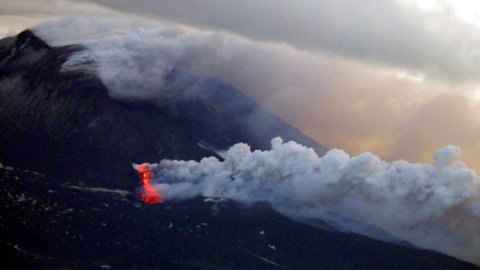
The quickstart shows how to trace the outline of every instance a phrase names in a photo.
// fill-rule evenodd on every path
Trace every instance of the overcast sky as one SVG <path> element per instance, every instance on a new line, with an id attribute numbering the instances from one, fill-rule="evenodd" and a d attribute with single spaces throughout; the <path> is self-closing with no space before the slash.
<path id="1" fill-rule="evenodd" d="M 475 168 L 480 168 L 475 159 L 480 155 L 480 121 L 477 116 L 480 109 L 480 76 L 476 76 L 480 68 L 480 5 L 476 1 L 418 0 L 369 0 L 365 1 L 331 0 L 320 1 L 308 0 L 291 1 L 283 0 L 245 0 L 241 1 L 185 0 L 168 1 L 164 0 L 98 0 L 90 2 L 75 0 L 0 0 L 0 36 L 7 36 L 53 17 L 63 15 L 84 15 L 126 17 L 136 16 L 177 23 L 204 30 L 237 35 L 264 46 L 282 47 L 274 52 L 276 58 L 258 64 L 263 82 L 253 74 L 251 79 L 257 83 L 247 84 L 232 76 L 230 82 L 326 146 L 342 148 L 354 154 L 368 150 L 390 159 L 403 158 L 414 161 L 430 160 L 435 148 L 454 143 L 462 147 L 465 159 Z"/>

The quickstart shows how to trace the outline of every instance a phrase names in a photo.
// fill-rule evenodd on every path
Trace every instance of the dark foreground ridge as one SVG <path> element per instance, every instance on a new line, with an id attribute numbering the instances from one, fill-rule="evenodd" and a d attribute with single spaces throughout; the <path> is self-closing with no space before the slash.
<path id="1" fill-rule="evenodd" d="M 271 138 L 278 136 L 313 147 L 321 155 L 325 149 L 286 123 L 265 111 L 242 93 L 218 81 L 191 79 L 179 85 L 177 78 L 186 75 L 174 69 L 168 76 L 172 86 L 169 90 L 173 96 L 192 83 L 202 90 L 200 95 L 155 106 L 149 103 L 122 102 L 111 99 L 101 80 L 90 72 L 61 72 L 61 65 L 69 55 L 82 48 L 78 46 L 50 47 L 28 30 L 15 37 L 0 40 L 0 187 L 4 195 L 0 197 L 0 245 L 3 251 L 1 266 L 5 269 L 252 269 L 479 269 L 474 266 L 434 252 L 380 242 L 362 236 L 319 229 L 293 221 L 275 212 L 267 205 L 246 206 L 213 198 L 198 198 L 193 200 L 152 205 L 142 204 L 135 196 L 139 178 L 130 166 L 132 162 L 155 162 L 164 158 L 199 159 L 205 156 L 217 156 L 216 149 L 223 149 L 237 142 L 245 142 L 256 148 L 267 149 Z"/>
<path id="2" fill-rule="evenodd" d="M 112 99 L 100 79 L 88 72 L 61 72 L 61 66 L 70 54 L 82 49 L 77 46 L 51 48 L 29 31 L 24 31 L 16 39 L 10 38 L 0 41 L 0 90 L 0 139 L 2 143 L 1 159 L 12 164 L 28 164 L 36 169 L 71 178 L 88 175 L 98 179 L 89 179 L 89 183 L 102 184 L 111 187 L 131 188 L 131 162 L 157 162 L 163 158 L 176 159 L 200 159 L 206 156 L 218 155 L 211 149 L 224 149 L 238 142 L 247 142 L 255 148 L 268 148 L 271 138 L 281 136 L 288 140 L 295 140 L 315 148 L 321 154 L 325 149 L 284 122 L 265 111 L 240 92 L 218 81 L 189 78 L 175 69 L 166 77 L 170 82 L 168 100 L 159 106 L 143 102 L 122 102 Z M 182 89 L 194 84 L 200 94 L 181 100 Z M 106 174 L 110 179 L 105 179 Z"/>

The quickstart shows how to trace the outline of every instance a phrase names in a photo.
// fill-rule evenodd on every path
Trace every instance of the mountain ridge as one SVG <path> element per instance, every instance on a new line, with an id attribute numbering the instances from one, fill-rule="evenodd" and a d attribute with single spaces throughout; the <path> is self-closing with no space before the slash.
<path id="1" fill-rule="evenodd" d="M 62 65 L 70 55 L 83 48 L 78 45 L 51 47 L 28 30 L 15 37 L 0 40 L 0 170 L 1 189 L 6 195 L 1 199 L 0 216 L 0 243 L 8 252 L 7 269 L 58 267 L 69 269 L 100 269 L 108 266 L 123 269 L 384 269 L 479 269 L 474 266 L 434 252 L 380 242 L 363 236 L 323 230 L 288 219 L 264 205 L 245 206 L 234 202 L 213 203 L 202 198 L 181 202 L 170 202 L 153 206 L 141 204 L 134 193 L 139 186 L 139 178 L 131 166 L 132 162 L 155 162 L 165 158 L 198 160 L 206 156 L 222 157 L 216 152 L 238 142 L 245 142 L 259 149 L 268 148 L 271 138 L 278 136 L 299 142 L 313 148 L 321 155 L 326 149 L 265 110 L 239 91 L 214 79 L 199 79 L 176 69 L 167 74 L 173 96 L 192 83 L 201 90 L 200 94 L 170 102 L 125 101 L 112 99 L 102 81 L 91 72 L 63 71 Z"/>
<path id="2" fill-rule="evenodd" d="M 256 148 L 268 148 L 271 137 L 280 136 L 304 142 L 318 151 L 324 152 L 325 148 L 295 130 L 291 126 L 260 108 L 249 98 L 227 85 L 210 79 L 202 80 L 192 78 L 185 83 L 194 85 L 206 91 L 188 100 L 175 102 L 174 106 L 142 102 L 116 100 L 111 98 L 104 84 L 94 75 L 89 72 L 62 71 L 61 66 L 71 54 L 83 49 L 79 46 L 67 46 L 51 48 L 28 30 L 19 34 L 16 42 L 10 40 L 12 54 L 1 61 L 5 63 L 0 66 L 0 102 L 9 106 L 3 106 L 1 113 L 3 122 L 0 128 L 2 139 L 8 145 L 1 155 L 6 160 L 15 163 L 14 157 L 34 157 L 37 152 L 51 152 L 47 148 L 53 146 L 60 147 L 59 152 L 72 150 L 67 146 L 55 140 L 60 137 L 70 140 L 68 144 L 72 145 L 79 144 L 90 147 L 90 153 L 77 153 L 77 157 L 83 156 L 85 162 L 89 162 L 91 153 L 95 153 L 97 162 L 122 162 L 123 176 L 132 177 L 125 173 L 131 162 L 156 162 L 163 158 L 200 159 L 205 156 L 219 156 L 214 152 L 198 146 L 208 136 L 216 136 L 209 144 L 216 149 L 223 149 L 241 141 L 248 141 Z M 262 132 L 251 132 L 247 117 L 256 116 L 256 121 L 270 127 Z M 172 71 L 169 76 L 173 86 L 171 95 L 175 95 L 178 87 L 184 86 L 184 81 L 179 86 L 175 78 L 183 76 L 180 72 Z M 68 157 L 59 160 L 53 155 L 43 155 L 42 159 L 51 158 L 55 168 L 47 168 L 53 172 L 63 164 Z M 31 136 L 26 141 L 44 141 L 45 143 L 26 146 L 16 143 L 16 137 Z M 121 160 L 109 160 L 116 155 L 122 155 Z M 113 155 L 105 156 L 109 151 L 114 151 Z M 45 171 L 48 164 L 40 164 Z M 95 164 L 89 164 L 89 168 L 95 168 Z M 16 117 L 20 115 L 28 115 L 28 117 Z M 39 149 L 31 151 L 31 146 Z M 16 66 L 23 66 L 20 71 Z"/>

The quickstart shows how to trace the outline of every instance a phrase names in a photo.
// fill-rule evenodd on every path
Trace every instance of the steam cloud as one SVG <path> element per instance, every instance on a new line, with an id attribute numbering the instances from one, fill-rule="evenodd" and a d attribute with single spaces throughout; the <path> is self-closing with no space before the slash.
<path id="1" fill-rule="evenodd" d="M 369 153 L 351 157 L 342 150 L 334 149 L 321 158 L 311 149 L 292 141 L 285 143 L 279 138 L 275 138 L 269 151 L 251 150 L 248 145 L 241 143 L 235 145 L 226 151 L 222 162 L 214 157 L 203 158 L 200 162 L 192 161 L 164 160 L 157 164 L 147 164 L 148 168 L 155 173 L 151 184 L 168 200 L 183 200 L 197 196 L 220 197 L 247 203 L 260 202 L 268 202 L 277 210 L 295 219 L 325 219 L 329 212 L 337 213 L 344 217 L 381 228 L 397 238 L 409 241 L 418 247 L 440 251 L 479 264 L 480 239 L 476 236 L 480 235 L 480 178 L 460 161 L 460 148 L 451 145 L 440 149 L 434 155 L 435 162 L 431 164 L 409 163 L 405 161 L 386 162 Z"/>
<path id="2" fill-rule="evenodd" d="M 266 108 L 328 147 L 339 147 L 356 154 L 369 150 L 389 159 L 405 158 L 416 161 L 427 161 L 434 150 L 446 144 L 454 144 L 462 147 L 464 160 L 471 166 L 478 169 L 477 158 L 480 153 L 477 135 L 480 131 L 480 123 L 477 116 L 480 105 L 470 85 L 452 85 L 408 75 L 408 71 L 391 69 L 357 62 L 326 53 L 303 51 L 284 44 L 257 42 L 230 33 L 205 31 L 166 22 L 144 21 L 128 18 L 66 17 L 44 23 L 34 28 L 35 33 L 52 45 L 81 44 L 88 49 L 72 56 L 64 67 L 67 70 L 87 68 L 99 75 L 113 97 L 118 99 L 145 100 L 152 102 L 171 101 L 175 96 L 169 95 L 171 86 L 165 86 L 167 74 L 175 69 L 201 78 L 213 78 L 231 85 L 252 97 Z M 176 86 L 187 95 L 198 94 L 198 89 Z"/>
<path id="3" fill-rule="evenodd" d="M 126 0 L 94 0 L 94 2 L 120 10 L 141 15 L 150 14 L 193 25 L 229 31 L 258 40 L 271 40 L 287 43 L 299 48 L 317 51 L 328 51 L 333 53 L 366 61 L 381 63 L 390 66 L 401 67 L 437 77 L 455 81 L 464 80 L 478 80 L 479 61 L 480 51 L 477 46 L 480 36 L 478 29 L 468 25 L 446 12 L 426 12 L 417 8 L 411 1 L 385 0 L 366 3 L 355 1 L 343 1 L 331 0 L 315 1 L 307 0 L 297 1 L 293 4 L 288 0 L 264 0 L 260 2 L 255 0 L 231 1 L 199 0 L 179 0 L 175 1 L 157 0 L 154 5 L 151 0 L 138 0 L 134 2 Z M 441 1 L 447 7 L 449 1 Z M 405 43 L 407 37 L 409 42 Z"/>
<path id="4" fill-rule="evenodd" d="M 475 149 L 479 128 L 475 106 L 457 95 L 454 99 L 435 83 L 420 83 L 415 79 L 398 78 L 396 73 L 319 53 L 314 55 L 284 45 L 254 42 L 231 34 L 201 31 L 176 25 L 113 19 L 92 20 L 88 18 L 76 17 L 50 21 L 35 28 L 35 32 L 52 45 L 83 44 L 87 49 L 71 56 L 64 66 L 64 70 L 89 70 L 98 74 L 107 87 L 111 96 L 120 99 L 158 101 L 175 98 L 169 95 L 168 74 L 177 69 L 202 78 L 215 78 L 241 89 L 284 118 L 309 132 L 320 132 L 314 136 L 322 142 L 338 138 L 353 145 L 361 145 L 363 141 L 384 142 L 394 141 L 406 134 L 417 137 L 425 148 L 422 134 L 412 134 L 413 127 L 425 125 L 409 119 L 417 119 L 430 123 L 431 114 L 443 119 L 432 124 L 442 130 L 427 138 L 437 139 L 438 134 L 456 143 L 451 132 L 475 135 L 462 140 Z M 480 225 L 479 178 L 459 160 L 460 149 L 452 146 L 437 150 L 434 164 L 414 164 L 403 161 L 388 163 L 369 153 L 353 157 L 340 150 L 332 150 L 321 158 L 311 150 L 292 142 L 283 144 L 280 139 L 274 139 L 271 151 L 252 151 L 246 144 L 238 144 L 227 151 L 224 162 L 210 157 L 199 162 L 165 160 L 157 164 L 151 164 L 150 168 L 158 172 L 156 186 L 166 199 L 185 199 L 200 195 L 228 198 L 244 202 L 267 201 L 277 210 L 295 219 L 331 219 L 331 212 L 362 223 L 367 223 L 386 231 L 398 239 L 406 240 L 420 247 L 432 249 L 480 264 Z M 446 129 L 444 121 L 453 121 L 456 128 Z M 391 145 L 385 145 L 399 155 L 408 156 Z M 195 89 L 183 89 L 185 95 L 196 94 Z M 437 106 L 439 100 L 447 102 L 451 107 Z M 351 225 L 348 229 L 362 233 L 362 229 Z M 457 117 L 442 117 L 453 112 Z M 404 143 L 401 148 L 413 153 Z"/>

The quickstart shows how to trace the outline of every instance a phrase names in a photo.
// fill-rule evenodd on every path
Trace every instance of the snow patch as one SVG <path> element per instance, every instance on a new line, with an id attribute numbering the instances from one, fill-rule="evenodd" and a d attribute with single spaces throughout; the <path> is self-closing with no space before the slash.
<path id="1" fill-rule="evenodd" d="M 208 202 L 219 203 L 225 201 L 225 199 L 223 198 L 216 198 L 212 197 L 208 197 L 204 199 L 204 202 Z"/>
<path id="2" fill-rule="evenodd" d="M 249 251 L 249 253 L 253 256 L 266 262 L 277 267 L 283 268 L 282 266 L 275 262 L 271 260 L 256 254 Z"/>
<path id="3" fill-rule="evenodd" d="M 204 142 L 197 142 L 197 144 L 199 147 L 208 151 L 216 153 L 216 154 L 224 159 L 226 156 L 225 157 L 226 152 L 225 150 L 221 150 L 217 149 L 214 147 L 209 145 Z"/>
<path id="4" fill-rule="evenodd" d="M 85 187 L 70 185 L 61 185 L 62 187 L 79 190 L 93 192 L 106 193 L 110 193 L 117 194 L 123 197 L 125 197 L 131 194 L 131 192 L 129 191 L 117 189 L 111 189 L 100 187 Z"/>

